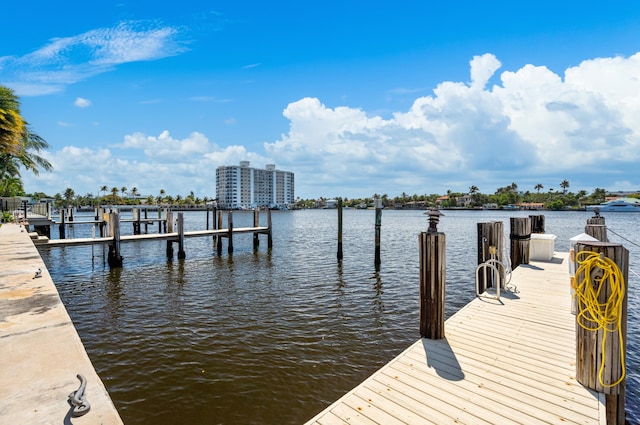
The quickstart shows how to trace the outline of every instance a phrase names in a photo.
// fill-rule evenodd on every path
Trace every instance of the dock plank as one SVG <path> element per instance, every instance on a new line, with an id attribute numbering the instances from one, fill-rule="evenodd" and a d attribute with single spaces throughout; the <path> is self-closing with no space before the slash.
<path id="1" fill-rule="evenodd" d="M 358 386 L 307 422 L 308 425 L 330 423 L 395 423 L 414 424 L 431 423 L 482 424 L 603 424 L 605 407 L 601 396 L 577 382 L 575 378 L 575 317 L 570 312 L 567 253 L 557 253 L 552 261 L 519 266 L 513 273 L 510 285 L 515 291 L 504 294 L 500 301 L 478 297 L 446 321 L 444 340 L 420 339 Z M 384 410 L 392 419 L 383 415 Z"/>

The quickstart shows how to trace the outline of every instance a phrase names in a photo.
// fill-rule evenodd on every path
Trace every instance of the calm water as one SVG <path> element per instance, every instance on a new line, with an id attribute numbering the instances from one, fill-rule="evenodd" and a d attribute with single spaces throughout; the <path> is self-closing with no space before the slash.
<path id="1" fill-rule="evenodd" d="M 87 247 L 58 248 L 41 252 L 91 359 L 126 424 L 302 424 L 360 382 L 418 339 L 418 235 L 428 224 L 422 211 L 383 211 L 381 269 L 374 269 L 374 210 L 344 210 L 343 264 L 336 262 L 336 210 L 313 210 L 273 213 L 274 249 L 268 254 L 263 237 L 259 252 L 253 253 L 251 235 L 239 235 L 234 238 L 234 254 L 217 255 L 210 238 L 187 239 L 187 260 L 166 260 L 165 242 L 123 243 L 124 268 L 111 271 L 104 264 L 104 249 Z M 480 211 L 474 212 L 446 211 L 438 228 L 447 234 L 447 317 L 473 299 L 476 255 L 476 222 L 503 221 L 508 234 L 510 217 L 529 215 L 521 212 Z M 605 215 L 611 242 L 622 242 L 630 251 L 628 347 L 627 368 L 627 410 L 633 423 L 640 423 L 640 290 L 640 248 L 615 236 L 612 231 L 640 244 L 640 214 L 613 213 Z M 569 238 L 583 232 L 589 212 L 545 212 L 547 233 L 557 234 L 556 251 L 569 251 Z M 205 229 L 205 212 L 185 213 L 186 230 Z M 234 213 L 234 227 L 251 226 L 252 213 Z M 75 226 L 74 236 L 91 236 L 91 226 Z M 122 233 L 131 233 L 128 223 Z"/>

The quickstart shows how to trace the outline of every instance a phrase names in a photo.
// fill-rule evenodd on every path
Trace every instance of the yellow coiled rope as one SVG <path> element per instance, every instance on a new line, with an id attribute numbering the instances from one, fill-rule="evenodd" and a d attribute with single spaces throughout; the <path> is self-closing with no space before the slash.
<path id="1" fill-rule="evenodd" d="M 604 330 L 602 339 L 601 364 L 599 371 L 599 381 L 603 387 L 612 387 L 617 385 L 625 379 L 624 344 L 621 326 L 622 307 L 625 294 L 625 287 L 624 276 L 614 261 L 598 253 L 587 251 L 581 251 L 576 256 L 576 261 L 579 266 L 576 272 L 576 276 L 582 276 L 581 280 L 577 283 L 575 295 L 578 299 L 580 308 L 576 318 L 577 322 L 582 328 L 592 331 Z M 611 384 L 604 384 L 603 379 L 605 352 L 607 333 L 618 331 L 619 341 L 620 361 L 622 373 L 619 379 Z M 599 303 L 599 296 L 608 281 L 611 292 L 605 303 Z M 586 326 L 580 319 L 581 317 L 587 322 L 595 323 L 593 327 Z M 592 280 L 596 285 L 591 284 L 593 272 L 598 269 L 602 271 L 602 277 L 598 271 Z"/>

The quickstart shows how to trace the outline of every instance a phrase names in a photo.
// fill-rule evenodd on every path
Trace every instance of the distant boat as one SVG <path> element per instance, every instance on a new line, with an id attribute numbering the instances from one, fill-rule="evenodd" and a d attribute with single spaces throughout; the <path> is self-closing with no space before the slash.
<path id="1" fill-rule="evenodd" d="M 624 212 L 640 212 L 640 199 L 632 198 L 625 197 L 612 200 L 602 203 L 598 205 L 592 205 L 586 206 L 586 211 L 595 211 L 596 208 L 601 212 L 611 212 L 615 211 Z"/>

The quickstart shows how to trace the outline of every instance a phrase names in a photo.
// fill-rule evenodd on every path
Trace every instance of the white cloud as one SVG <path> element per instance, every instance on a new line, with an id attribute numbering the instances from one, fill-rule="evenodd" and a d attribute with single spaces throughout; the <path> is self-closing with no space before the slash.
<path id="1" fill-rule="evenodd" d="M 304 98 L 290 103 L 282 113 L 289 121 L 289 130 L 277 140 L 264 144 L 264 152 L 253 152 L 242 146 L 218 146 L 201 133 L 194 132 L 182 139 L 173 138 L 168 130 L 156 136 L 135 133 L 124 136 L 122 143 L 106 149 L 84 149 L 68 147 L 52 156 L 57 178 L 39 177 L 38 185 L 51 183 L 54 192 L 64 190 L 59 184 L 74 173 L 74 182 L 86 183 L 89 191 L 102 185 L 130 187 L 133 180 L 142 193 L 157 193 L 161 184 L 170 193 L 186 193 L 192 189 L 201 196 L 215 196 L 215 167 L 250 160 L 253 167 L 275 162 L 278 168 L 296 172 L 296 193 L 303 197 L 332 196 L 370 196 L 374 193 L 445 193 L 448 189 L 463 191 L 476 184 L 484 194 L 515 181 L 522 190 L 533 190 L 538 182 L 551 189 L 567 178 L 575 190 L 603 187 L 611 190 L 640 189 L 640 174 L 637 170 L 640 150 L 640 54 L 630 56 L 587 60 L 559 76 L 544 66 L 528 65 L 496 75 L 501 63 L 491 55 L 476 56 L 470 62 L 470 83 L 444 81 L 436 87 L 431 95 L 417 98 L 408 110 L 395 112 L 389 120 L 350 106 L 329 107 L 316 98 Z M 500 81 L 489 88 L 488 81 Z"/>
<path id="2" fill-rule="evenodd" d="M 74 105 L 81 108 L 85 108 L 91 105 L 91 101 L 88 101 L 90 100 L 79 97 L 74 101 Z"/>
<path id="3" fill-rule="evenodd" d="M 150 22 L 120 22 L 116 27 L 95 29 L 72 37 L 54 38 L 46 45 L 35 51 L 21 57 L 8 56 L 0 57 L 3 73 L 3 79 L 0 83 L 14 89 L 19 96 L 26 96 L 48 94 L 61 91 L 67 86 L 99 74 L 113 70 L 115 66 L 126 63 L 141 61 L 149 61 L 177 55 L 187 51 L 185 45 L 178 40 L 179 32 L 175 27 L 158 27 Z"/>

